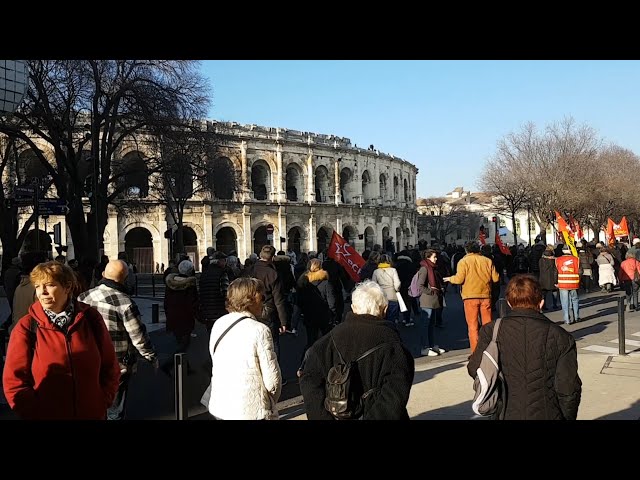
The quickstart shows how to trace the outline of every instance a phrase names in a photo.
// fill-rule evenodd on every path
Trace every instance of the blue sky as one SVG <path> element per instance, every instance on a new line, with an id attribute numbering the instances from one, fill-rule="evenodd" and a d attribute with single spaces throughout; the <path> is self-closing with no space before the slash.
<path id="1" fill-rule="evenodd" d="M 499 139 L 531 120 L 540 128 L 569 116 L 594 128 L 604 140 L 640 153 L 640 61 L 395 61 L 368 61 L 228 60 L 202 62 L 202 72 L 211 80 L 214 102 L 208 118 L 341 136 L 364 148 L 372 144 L 380 151 L 398 156 L 418 166 L 417 196 L 442 195 L 458 186 L 477 192 L 477 180 L 486 159 L 494 153 Z"/>

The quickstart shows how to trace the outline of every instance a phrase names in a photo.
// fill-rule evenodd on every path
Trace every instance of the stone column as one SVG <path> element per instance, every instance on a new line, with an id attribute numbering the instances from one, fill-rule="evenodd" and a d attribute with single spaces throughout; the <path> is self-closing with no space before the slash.
<path id="1" fill-rule="evenodd" d="M 335 165 L 334 172 L 334 184 L 335 204 L 337 207 L 340 203 L 341 196 L 340 193 L 340 170 L 339 159 L 335 159 L 334 164 Z"/>
<path id="2" fill-rule="evenodd" d="M 109 235 L 109 245 L 105 245 L 105 250 L 104 254 L 108 256 L 110 260 L 111 259 L 117 259 L 120 232 L 118 230 L 118 219 L 117 214 L 113 214 L 109 213 L 107 224 L 105 229 Z"/>
<path id="3" fill-rule="evenodd" d="M 243 260 L 245 259 L 253 252 L 252 247 L 251 218 L 250 208 L 246 205 L 245 205 L 242 212 L 244 239 L 239 238 L 237 239 L 239 254 Z"/>
<path id="4" fill-rule="evenodd" d="M 249 175 L 247 161 L 247 141 L 243 140 L 242 139 L 240 148 L 241 148 L 241 197 L 242 201 L 247 201 L 245 200 L 250 199 L 250 195 L 248 183 L 248 177 Z"/>
<path id="5" fill-rule="evenodd" d="M 307 159 L 307 192 L 306 201 L 309 203 L 313 203 L 315 200 L 315 187 L 313 167 L 313 152 L 310 147 Z"/>
<path id="6" fill-rule="evenodd" d="M 317 246 L 316 233 L 316 228 L 315 209 L 312 207 L 310 210 L 308 226 L 308 248 L 307 252 L 316 250 Z"/>
<path id="7" fill-rule="evenodd" d="M 282 184 L 283 186 L 283 181 L 282 150 L 282 142 L 279 140 L 277 140 L 276 147 L 276 164 L 277 168 L 276 175 L 276 189 L 275 187 L 276 198 L 278 202 L 282 202 L 286 200 L 285 196 L 283 195 L 283 191 Z"/>

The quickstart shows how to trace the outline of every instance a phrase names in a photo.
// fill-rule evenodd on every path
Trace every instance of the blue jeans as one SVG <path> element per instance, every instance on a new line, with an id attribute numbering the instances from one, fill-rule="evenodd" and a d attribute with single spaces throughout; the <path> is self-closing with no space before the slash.
<path id="1" fill-rule="evenodd" d="M 563 319 L 565 324 L 571 323 L 569 318 L 570 308 L 573 307 L 573 318 L 575 323 L 579 318 L 579 314 L 578 295 L 576 289 L 571 290 L 563 289 L 559 289 L 560 296 L 560 300 L 562 305 L 563 313 Z"/>
<path id="2" fill-rule="evenodd" d="M 107 420 L 125 420 L 125 413 L 127 398 L 127 392 L 131 374 L 130 370 L 120 375 L 119 387 L 114 401 L 107 411 Z M 133 368 L 131 365 L 130 369 Z"/>
<path id="3" fill-rule="evenodd" d="M 389 301 L 388 304 L 387 312 L 386 316 L 386 320 L 394 323 L 398 321 L 399 319 L 399 312 L 400 314 L 399 303 L 396 301 Z"/>
<path id="4" fill-rule="evenodd" d="M 626 294 L 626 304 L 629 309 L 638 309 L 639 305 L 638 304 L 638 285 L 633 281 L 625 281 L 621 282 Z"/>
<path id="5" fill-rule="evenodd" d="M 439 311 L 440 313 L 442 309 L 421 308 L 420 323 L 419 330 L 420 328 L 420 344 L 421 348 L 433 347 L 435 345 L 434 332 L 434 327 L 436 323 Z"/>

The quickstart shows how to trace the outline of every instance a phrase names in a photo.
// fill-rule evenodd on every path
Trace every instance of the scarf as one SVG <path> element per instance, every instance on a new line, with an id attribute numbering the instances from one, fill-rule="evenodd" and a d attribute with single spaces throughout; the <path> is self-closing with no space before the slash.
<path id="1" fill-rule="evenodd" d="M 441 279 L 438 278 L 439 272 L 435 269 L 436 265 L 429 260 L 421 260 L 420 265 L 426 268 L 428 273 L 428 285 L 432 288 L 440 291 L 442 288 L 442 284 Z"/>
<path id="2" fill-rule="evenodd" d="M 43 309 L 45 313 L 48 317 L 50 321 L 63 330 L 70 324 L 73 319 L 74 307 L 74 303 L 72 298 L 64 311 L 57 313 L 51 311 L 47 309 Z"/>
<path id="3" fill-rule="evenodd" d="M 129 295 L 129 293 L 125 285 L 122 284 L 110 279 L 104 278 L 102 278 L 98 283 L 98 285 L 104 285 L 110 288 L 112 288 L 118 291 L 127 295 Z"/>
<path id="4" fill-rule="evenodd" d="M 390 268 L 391 266 L 390 264 L 386 263 L 379 263 L 378 266 L 378 268 L 384 269 L 385 268 Z"/>

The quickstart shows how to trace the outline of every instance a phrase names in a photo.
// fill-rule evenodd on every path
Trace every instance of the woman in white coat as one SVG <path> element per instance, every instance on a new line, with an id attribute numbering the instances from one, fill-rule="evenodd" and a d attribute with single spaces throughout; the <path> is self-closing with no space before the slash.
<path id="1" fill-rule="evenodd" d="M 399 317 L 400 311 L 397 293 L 400 289 L 401 283 L 396 269 L 391 266 L 391 259 L 389 255 L 385 254 L 380 256 L 380 261 L 377 269 L 373 272 L 372 280 L 378 284 L 382 289 L 388 301 L 386 320 L 399 324 Z"/>
<path id="2" fill-rule="evenodd" d="M 212 374 L 209 400 L 204 396 L 202 402 L 208 405 L 209 412 L 218 419 L 229 420 L 235 419 L 258 420 L 279 418 L 276 405 L 280 396 L 282 383 L 281 371 L 276 356 L 270 330 L 266 325 L 256 320 L 262 311 L 264 292 L 264 285 L 259 279 L 242 277 L 233 281 L 228 287 L 226 303 L 228 314 L 216 320 L 211 330 L 209 351 L 212 358 Z"/>
<path id="3" fill-rule="evenodd" d="M 600 244 L 599 245 L 600 253 L 596 260 L 598 267 L 598 281 L 602 292 L 611 292 L 614 286 L 618 284 L 614 268 L 615 262 L 614 258 L 607 248 Z"/>

